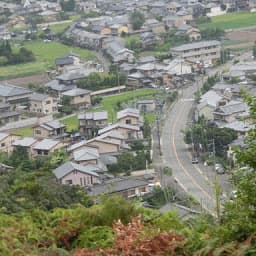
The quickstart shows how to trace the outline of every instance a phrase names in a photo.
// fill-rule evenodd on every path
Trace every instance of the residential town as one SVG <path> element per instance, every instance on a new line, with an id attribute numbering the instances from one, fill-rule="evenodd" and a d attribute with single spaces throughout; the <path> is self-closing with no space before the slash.
<path id="1" fill-rule="evenodd" d="M 251 167 L 247 160 L 241 160 L 241 152 L 246 151 L 255 126 L 255 118 L 253 100 L 256 94 L 256 0 L 231 1 L 227 0 L 182 0 L 178 1 L 164 0 L 156 1 L 90 0 L 5 0 L 0 2 L 0 178 L 4 179 L 20 173 L 30 181 L 42 180 L 43 185 L 59 189 L 61 201 L 73 194 L 78 198 L 79 191 L 90 198 L 86 205 L 104 205 L 102 195 L 109 197 L 117 195 L 145 208 L 152 208 L 165 212 L 176 210 L 180 219 L 205 213 L 221 222 L 221 215 L 225 206 L 237 197 L 238 186 L 237 169 L 244 168 L 242 176 L 250 173 Z M 55 207 L 69 208 L 70 202 L 66 202 Z M 8 193 L 0 188 L 0 196 Z M 29 179 L 29 171 L 34 178 Z"/>

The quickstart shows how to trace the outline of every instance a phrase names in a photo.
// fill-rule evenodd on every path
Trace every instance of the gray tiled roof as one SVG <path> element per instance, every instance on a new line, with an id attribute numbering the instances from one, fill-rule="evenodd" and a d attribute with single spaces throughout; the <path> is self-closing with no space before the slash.
<path id="1" fill-rule="evenodd" d="M 91 91 L 79 88 L 74 88 L 76 89 L 69 90 L 65 92 L 62 93 L 62 95 L 67 96 L 73 97 L 81 95 L 90 94 Z"/>
<path id="2" fill-rule="evenodd" d="M 31 93 L 31 91 L 29 89 L 8 84 L 6 83 L 2 84 L 0 84 L 0 96 L 7 97 L 21 95 L 29 93 Z"/>
<path id="3" fill-rule="evenodd" d="M 55 146 L 60 142 L 55 140 L 49 139 L 43 139 L 43 140 L 37 143 L 33 148 L 39 150 L 49 150 Z"/>
<path id="4" fill-rule="evenodd" d="M 30 100 L 35 101 L 43 101 L 47 99 L 48 97 L 49 99 L 49 95 L 46 94 L 34 93 L 30 95 Z"/>
<path id="5" fill-rule="evenodd" d="M 4 112 L 0 113 L 0 118 L 5 118 L 9 117 L 18 116 L 20 115 L 20 113 L 15 111 L 6 111 L 8 112 Z"/>
<path id="6" fill-rule="evenodd" d="M 0 132 L 0 141 L 4 139 L 10 135 L 7 133 Z"/>
<path id="7" fill-rule="evenodd" d="M 136 179 L 132 179 L 126 178 L 128 179 L 120 179 L 109 181 L 108 183 L 96 185 L 91 189 L 91 194 L 93 195 L 106 194 L 110 194 L 119 192 L 135 188 L 140 187 L 146 186 L 149 184 L 145 181 Z"/>
<path id="8" fill-rule="evenodd" d="M 99 158 L 99 154 L 97 149 L 95 148 L 86 147 L 79 150 L 75 151 L 74 150 L 73 157 L 74 155 L 74 160 L 77 161 L 83 161 L 94 160 Z"/>
<path id="9" fill-rule="evenodd" d="M 46 125 L 54 129 L 63 128 L 66 126 L 59 121 L 57 120 L 53 120 L 45 123 L 43 124 Z"/>
<path id="10" fill-rule="evenodd" d="M 81 147 L 86 146 L 87 142 L 88 141 L 85 140 L 78 142 L 68 147 L 67 150 L 68 152 L 73 151 Z"/>
<path id="11" fill-rule="evenodd" d="M 126 116 L 130 116 L 139 117 L 139 111 L 140 110 L 131 108 L 127 108 L 118 112 L 117 113 L 117 119 L 120 119 Z"/>
<path id="12" fill-rule="evenodd" d="M 74 63 L 74 61 L 72 57 L 66 56 L 64 57 L 58 58 L 55 60 L 55 64 L 58 65 L 70 65 Z"/>
<path id="13" fill-rule="evenodd" d="M 12 145 L 17 146 L 29 147 L 37 141 L 37 140 L 31 137 L 24 137 L 24 138 L 16 140 Z"/>
<path id="14" fill-rule="evenodd" d="M 180 46 L 172 48 L 171 50 L 175 51 L 179 51 L 190 50 L 200 48 L 214 46 L 220 46 L 220 42 L 216 40 L 211 40 L 213 41 L 204 41 L 192 43 L 180 45 Z"/>
<path id="15" fill-rule="evenodd" d="M 248 107 L 246 103 L 237 101 L 230 101 L 229 103 L 223 106 L 218 107 L 214 112 L 215 113 L 224 115 L 228 115 L 236 113 L 243 112 L 248 110 Z"/>
<path id="16" fill-rule="evenodd" d="M 96 112 L 88 112 L 79 114 L 78 117 L 79 120 L 83 119 L 88 120 L 107 120 L 108 118 L 108 112 L 106 111 L 98 111 Z"/>
<path id="17" fill-rule="evenodd" d="M 58 180 L 64 177 L 71 172 L 75 170 L 76 170 L 83 173 L 88 174 L 92 176 L 99 177 L 99 176 L 95 171 L 99 170 L 98 169 L 97 165 L 88 165 L 84 166 L 71 162 L 66 162 L 54 170 L 53 171 L 53 172 Z"/>
<path id="18" fill-rule="evenodd" d="M 135 130 L 138 131 L 140 130 L 139 127 L 131 125 L 125 125 L 117 124 L 113 124 L 115 125 L 111 125 L 99 130 L 98 133 L 99 134 L 101 135 L 102 134 L 110 131 L 113 130 L 120 128 L 131 130 Z"/>

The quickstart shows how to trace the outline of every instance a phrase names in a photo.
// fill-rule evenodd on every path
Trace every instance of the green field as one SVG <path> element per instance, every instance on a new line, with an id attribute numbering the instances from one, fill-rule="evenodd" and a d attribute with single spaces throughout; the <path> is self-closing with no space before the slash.
<path id="1" fill-rule="evenodd" d="M 153 98 L 160 91 L 153 89 L 141 89 L 143 90 L 132 91 L 116 95 L 110 96 L 103 98 L 102 102 L 102 106 L 93 110 L 97 111 L 100 110 L 104 110 L 108 111 L 108 116 L 111 123 L 116 121 L 117 105 L 118 107 L 119 101 L 121 104 L 131 102 L 136 99 L 142 98 L 146 99 L 147 98 Z"/>
<path id="2" fill-rule="evenodd" d="M 22 45 L 23 46 L 32 51 L 36 57 L 36 61 L 28 63 L 22 64 L 5 66 L 0 68 L 0 79 L 12 78 L 37 74 L 43 73 L 53 68 L 55 64 L 54 63 L 55 59 L 64 55 L 72 51 L 74 53 L 79 54 L 82 58 L 87 59 L 93 59 L 95 56 L 93 52 L 80 48 L 67 46 L 63 44 L 56 42 L 50 42 L 46 43 L 42 41 L 34 41 L 32 42 L 27 42 Z M 14 45 L 13 47 L 14 51 L 22 46 L 20 45 Z"/>
<path id="3" fill-rule="evenodd" d="M 71 22 L 67 22 L 59 24 L 49 25 L 50 28 L 52 32 L 57 33 L 61 33 L 65 31 L 72 23 L 74 21 L 69 21 Z"/>
<path id="4" fill-rule="evenodd" d="M 67 132 L 78 131 L 79 123 L 78 119 L 76 115 L 69 117 L 62 120 L 61 121 L 62 123 L 66 125 L 66 130 Z"/>
<path id="5" fill-rule="evenodd" d="M 27 127 L 23 128 L 13 131 L 12 134 L 18 135 L 26 137 L 32 137 L 33 135 L 33 128 L 31 127 Z"/>
<path id="6" fill-rule="evenodd" d="M 245 27 L 256 26 L 256 13 L 252 13 L 242 12 L 240 13 L 229 13 L 224 15 L 213 17 L 211 19 L 211 23 L 209 23 L 203 24 L 198 27 L 201 29 L 205 29 L 209 28 L 214 29 L 212 28 L 226 29 L 230 29 L 241 28 Z"/>

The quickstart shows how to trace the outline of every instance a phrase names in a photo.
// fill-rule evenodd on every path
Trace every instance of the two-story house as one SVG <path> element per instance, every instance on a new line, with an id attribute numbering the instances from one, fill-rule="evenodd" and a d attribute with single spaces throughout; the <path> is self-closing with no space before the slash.
<path id="1" fill-rule="evenodd" d="M 51 121 L 47 122 L 46 122 L 42 124 L 38 125 L 33 128 L 34 133 L 34 137 L 39 138 L 47 138 L 52 137 L 59 138 L 64 137 L 66 136 L 65 129 L 66 128 L 65 125 L 60 122 L 56 120 Z"/>
<path id="2" fill-rule="evenodd" d="M 118 112 L 117 113 L 117 119 L 119 124 L 124 125 L 130 125 L 141 126 L 142 122 L 139 112 L 139 110 L 130 108 L 127 108 Z"/>
<path id="3" fill-rule="evenodd" d="M 50 96 L 46 94 L 34 93 L 30 95 L 30 109 L 29 107 L 30 112 L 32 112 L 45 115 L 52 114 L 58 112 L 57 103 L 57 99 Z"/>
<path id="4" fill-rule="evenodd" d="M 29 102 L 29 98 L 32 93 L 29 89 L 12 85 L 5 83 L 4 84 L 0 84 L 0 102 L 4 103 L 8 103 L 14 108 L 21 105 L 26 106 L 28 106 Z"/>
<path id="5" fill-rule="evenodd" d="M 32 147 L 33 151 L 33 156 L 37 157 L 42 156 L 49 156 L 50 153 L 52 153 L 57 150 L 64 148 L 66 145 L 60 141 L 51 139 L 42 139 L 44 140 L 40 141 L 37 143 Z"/>
<path id="6" fill-rule="evenodd" d="M 235 101 L 231 100 L 231 101 L 224 105 L 225 106 L 220 106 L 216 108 L 214 112 L 213 111 L 214 120 L 223 121 L 228 123 L 232 122 L 236 120 L 238 116 L 244 113 L 248 112 L 248 106 L 246 103 L 239 101 Z"/>
<path id="7" fill-rule="evenodd" d="M 79 88 L 76 88 L 69 90 L 62 93 L 62 97 L 63 96 L 70 98 L 70 104 L 77 107 L 84 107 L 86 108 L 90 106 L 91 104 L 91 97 L 90 95 L 91 91 Z"/>
<path id="8" fill-rule="evenodd" d="M 100 111 L 96 112 L 87 112 L 78 115 L 79 125 L 80 134 L 85 136 L 88 139 L 95 137 L 97 135 L 97 131 L 107 126 L 108 124 L 108 112 L 106 111 Z"/>
<path id="9" fill-rule="evenodd" d="M 29 157 L 32 158 L 33 156 L 33 146 L 39 141 L 34 138 L 30 137 L 26 137 L 19 139 L 15 140 L 12 144 L 13 148 L 16 149 L 18 147 L 25 148 L 27 152 Z"/>
<path id="10" fill-rule="evenodd" d="M 82 187 L 92 186 L 95 184 L 101 183 L 100 182 L 99 176 L 96 172 L 97 170 L 97 166 L 93 165 L 88 165 L 84 166 L 71 162 L 66 162 L 54 170 L 53 172 L 57 179 L 59 183 L 63 184 L 72 185 L 78 185 Z"/>
<path id="11" fill-rule="evenodd" d="M 118 122 L 117 124 L 111 125 L 104 128 L 98 131 L 98 134 L 101 135 L 111 131 L 117 131 L 121 133 L 124 136 L 125 140 L 131 140 L 142 139 L 143 137 L 142 132 L 141 132 L 139 127 L 135 125 L 119 124 Z"/>
<path id="12" fill-rule="evenodd" d="M 9 154 L 13 151 L 13 147 L 12 144 L 15 140 L 19 138 L 20 137 L 16 135 L 12 135 L 8 133 L 0 132 L 0 152 L 4 152 L 8 154 Z"/>

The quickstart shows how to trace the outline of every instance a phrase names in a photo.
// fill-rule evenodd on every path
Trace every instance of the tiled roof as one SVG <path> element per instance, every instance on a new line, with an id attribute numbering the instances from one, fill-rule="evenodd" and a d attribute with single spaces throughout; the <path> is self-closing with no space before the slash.
<path id="1" fill-rule="evenodd" d="M 98 170 L 98 169 L 97 165 L 88 165 L 84 166 L 71 162 L 66 162 L 54 170 L 53 172 L 58 180 L 64 177 L 71 172 L 75 170 L 76 170 L 83 173 L 88 174 L 92 176 L 99 177 L 99 175 L 94 171 Z"/>

